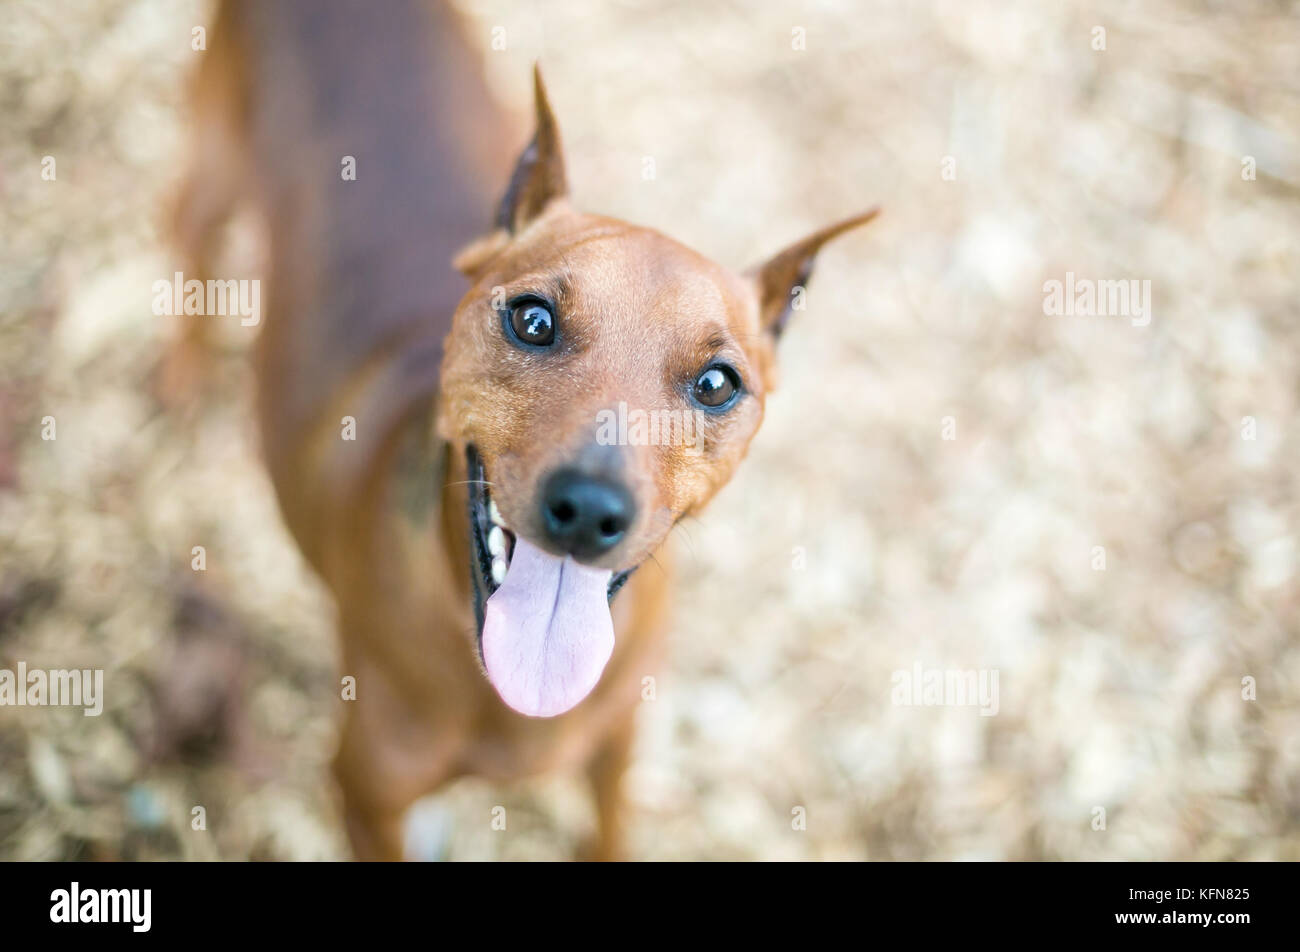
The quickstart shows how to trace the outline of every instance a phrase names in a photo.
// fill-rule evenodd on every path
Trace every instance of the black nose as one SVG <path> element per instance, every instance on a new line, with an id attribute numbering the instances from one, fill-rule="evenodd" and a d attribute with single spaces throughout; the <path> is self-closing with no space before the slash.
<path id="1" fill-rule="evenodd" d="M 620 483 L 587 475 L 575 469 L 562 469 L 551 475 L 545 483 L 541 498 L 542 522 L 549 540 L 554 547 L 579 559 L 595 558 L 613 548 L 624 536 L 634 517 L 635 505 L 629 492 Z"/>

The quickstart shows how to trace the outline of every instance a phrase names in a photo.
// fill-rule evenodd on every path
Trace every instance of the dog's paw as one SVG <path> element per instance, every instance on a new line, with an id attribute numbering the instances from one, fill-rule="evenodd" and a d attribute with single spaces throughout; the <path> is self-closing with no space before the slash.
<path id="1" fill-rule="evenodd" d="M 626 859 L 621 845 L 597 833 L 593 833 L 582 840 L 576 851 L 575 860 L 579 862 L 620 862 Z"/>

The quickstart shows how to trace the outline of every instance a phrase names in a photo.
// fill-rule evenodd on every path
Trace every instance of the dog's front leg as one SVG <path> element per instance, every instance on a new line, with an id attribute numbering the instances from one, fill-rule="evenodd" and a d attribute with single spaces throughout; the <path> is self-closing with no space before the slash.
<path id="1" fill-rule="evenodd" d="M 404 811 L 378 807 L 357 794 L 344 783 L 342 787 L 344 824 L 355 858 L 361 861 L 397 862 L 403 860 L 403 821 Z"/>
<path id="2" fill-rule="evenodd" d="M 625 803 L 622 790 L 622 782 L 631 757 L 631 749 L 635 734 L 635 717 L 630 711 L 610 736 L 606 738 L 588 763 L 587 774 L 593 790 L 597 816 L 597 831 L 580 851 L 579 858 L 590 861 L 616 861 L 624 859 L 624 847 Z"/>
<path id="3" fill-rule="evenodd" d="M 433 725 L 427 713 L 408 705 L 375 665 L 352 663 L 348 669 L 356 672 L 356 699 L 347 701 L 338 750 L 332 768 L 341 792 L 343 820 L 356 859 L 366 861 L 399 861 L 404 859 L 404 819 L 409 806 L 450 779 L 455 749 L 450 741 L 457 733 L 443 724 Z"/>

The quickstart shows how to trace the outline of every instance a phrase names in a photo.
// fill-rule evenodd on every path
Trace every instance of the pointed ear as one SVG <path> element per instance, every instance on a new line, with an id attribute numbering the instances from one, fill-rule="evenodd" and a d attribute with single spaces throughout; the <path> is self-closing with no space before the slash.
<path id="1" fill-rule="evenodd" d="M 534 137 L 519 159 L 497 214 L 496 226 L 511 233 L 517 232 L 541 214 L 550 202 L 567 194 L 567 184 L 559 130 L 549 103 L 539 67 L 534 67 L 536 130 Z"/>
<path id="2" fill-rule="evenodd" d="M 792 311 L 794 293 L 803 289 L 810 276 L 816 254 L 825 243 L 844 232 L 869 222 L 879 214 L 880 208 L 875 208 L 863 214 L 847 219 L 823 229 L 787 248 L 760 266 L 751 269 L 745 274 L 756 283 L 760 304 L 760 325 L 775 337 L 780 336 Z"/>

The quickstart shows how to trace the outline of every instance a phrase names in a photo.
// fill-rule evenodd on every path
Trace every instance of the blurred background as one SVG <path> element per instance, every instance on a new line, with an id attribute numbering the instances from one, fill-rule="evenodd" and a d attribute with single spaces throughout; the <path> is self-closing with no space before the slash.
<path id="1" fill-rule="evenodd" d="M 680 580 L 670 662 L 644 710 L 631 774 L 632 855 L 652 859 L 1300 859 L 1300 314 L 1300 10 L 1284 2 L 999 2 L 754 4 L 645 0 L 601 4 L 461 1 L 499 99 L 526 115 L 531 63 L 541 59 L 564 136 L 577 205 L 658 228 L 732 267 L 750 265 L 824 223 L 879 203 L 884 216 L 827 250 L 783 344 L 782 384 L 747 463 L 702 519 L 672 537 Z M 0 666 L 105 668 L 106 710 L 0 707 L 0 859 L 344 859 L 328 768 L 339 705 L 331 606 L 283 529 L 257 450 L 244 336 L 227 339 L 215 394 L 189 419 L 163 414 L 149 384 L 175 323 L 151 314 L 151 283 L 175 270 L 158 225 L 181 171 L 192 28 L 209 20 L 207 4 L 161 0 L 10 2 L 0 25 Z M 558 776 L 502 787 L 464 779 L 419 808 L 426 847 L 450 859 L 568 858 L 594 822 L 581 778 Z M 892 705 L 892 673 L 915 666 L 999 672 L 999 710 Z M 1079 278 L 1150 280 L 1152 319 L 1044 315 L 1044 282 Z M 496 804 L 511 813 L 509 833 L 489 829 Z M 191 571 L 193 545 L 207 546 L 208 571 Z M 208 831 L 191 830 L 192 806 L 206 807 Z M 56 417 L 58 440 L 40 439 L 44 416 Z M 40 177 L 45 155 L 57 159 L 56 181 Z"/>

